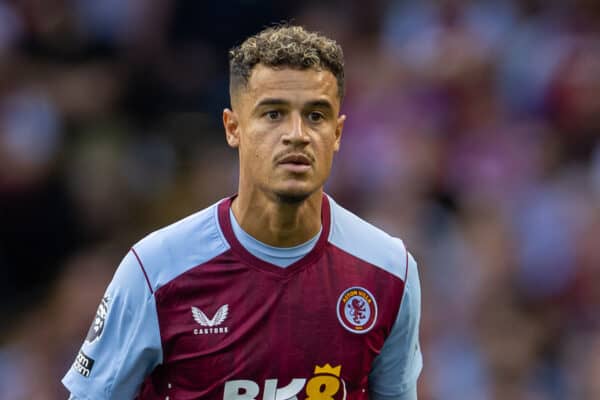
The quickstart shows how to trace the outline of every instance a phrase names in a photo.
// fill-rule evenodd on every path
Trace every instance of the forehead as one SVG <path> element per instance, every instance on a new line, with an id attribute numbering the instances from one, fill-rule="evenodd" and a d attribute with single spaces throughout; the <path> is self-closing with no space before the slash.
<path id="1" fill-rule="evenodd" d="M 312 68 L 302 70 L 290 68 L 273 68 L 258 64 L 253 69 L 244 92 L 252 103 L 257 102 L 264 98 L 276 98 L 290 101 L 291 102 L 298 101 L 327 100 L 335 104 L 339 102 L 336 77 L 329 71 L 324 69 L 319 70 Z"/>

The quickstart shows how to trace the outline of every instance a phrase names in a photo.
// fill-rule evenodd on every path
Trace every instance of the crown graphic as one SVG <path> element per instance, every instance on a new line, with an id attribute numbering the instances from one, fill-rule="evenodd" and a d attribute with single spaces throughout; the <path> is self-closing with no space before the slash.
<path id="1" fill-rule="evenodd" d="M 317 365 L 314 370 L 315 375 L 320 374 L 328 374 L 333 375 L 339 377 L 341 373 L 341 365 L 335 366 L 337 367 L 333 367 L 328 363 L 327 363 L 322 367 L 321 367 Z"/>

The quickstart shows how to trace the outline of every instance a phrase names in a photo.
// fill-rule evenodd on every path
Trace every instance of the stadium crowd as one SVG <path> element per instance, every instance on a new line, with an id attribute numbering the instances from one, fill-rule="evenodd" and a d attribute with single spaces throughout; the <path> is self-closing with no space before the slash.
<path id="1" fill-rule="evenodd" d="M 593 0 L 461 0 L 296 2 L 237 0 L 222 2 L 128 0 L 0 1 L 0 399 L 62 400 L 68 395 L 60 383 L 86 333 L 104 289 L 129 246 L 149 232 L 233 193 L 237 179 L 236 152 L 226 147 L 220 111 L 228 105 L 226 50 L 270 23 L 287 20 L 338 38 L 346 54 L 347 93 L 343 108 L 348 117 L 339 154 L 327 189 L 341 204 L 404 240 L 419 262 L 423 296 L 421 340 L 426 365 L 419 383 L 420 400 L 447 400 L 591 400 L 600 398 L 600 139 L 600 3 Z"/>

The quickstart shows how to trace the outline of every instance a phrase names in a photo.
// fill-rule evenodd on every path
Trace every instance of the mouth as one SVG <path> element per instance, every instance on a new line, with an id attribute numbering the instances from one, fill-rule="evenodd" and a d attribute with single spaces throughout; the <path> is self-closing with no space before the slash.
<path id="1" fill-rule="evenodd" d="M 292 172 L 306 172 L 311 168 L 312 164 L 311 159 L 307 156 L 303 154 L 288 154 L 280 159 L 277 163 L 280 166 Z"/>

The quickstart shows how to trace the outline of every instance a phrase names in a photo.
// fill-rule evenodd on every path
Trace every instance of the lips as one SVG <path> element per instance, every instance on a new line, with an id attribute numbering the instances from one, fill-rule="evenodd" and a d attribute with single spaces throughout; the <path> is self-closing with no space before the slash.
<path id="1" fill-rule="evenodd" d="M 304 174 L 311 170 L 312 166 L 312 162 L 311 158 L 306 155 L 302 153 L 294 153 L 292 154 L 288 154 L 280 158 L 278 162 L 277 161 L 278 166 L 289 172 L 293 174 Z"/>
<path id="2" fill-rule="evenodd" d="M 307 165 L 307 166 L 311 165 L 311 161 L 309 157 L 303 154 L 290 154 L 283 157 L 279 160 L 278 164 L 288 164 L 303 165 Z"/>

